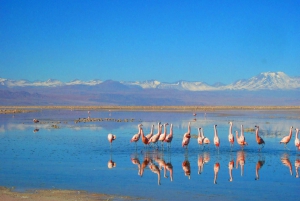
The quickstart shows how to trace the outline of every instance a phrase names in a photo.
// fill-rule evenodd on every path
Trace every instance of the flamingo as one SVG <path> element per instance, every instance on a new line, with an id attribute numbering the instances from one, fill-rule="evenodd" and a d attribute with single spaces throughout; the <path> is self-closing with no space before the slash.
<path id="1" fill-rule="evenodd" d="M 258 135 L 259 131 L 259 126 L 255 125 L 256 129 L 256 140 L 258 144 L 258 145 L 262 145 L 262 146 L 259 150 L 259 151 L 264 147 L 265 143 L 263 139 Z"/>
<path id="2" fill-rule="evenodd" d="M 160 135 L 158 140 L 161 141 L 162 146 L 163 148 L 163 143 L 167 135 L 167 131 L 166 126 L 170 124 L 166 123 L 164 125 L 164 130 L 163 134 Z"/>
<path id="3" fill-rule="evenodd" d="M 166 137 L 164 141 L 165 142 L 167 142 L 170 147 L 171 145 L 171 144 L 173 137 L 173 126 L 174 125 L 170 124 L 170 132 Z"/>
<path id="4" fill-rule="evenodd" d="M 184 134 L 182 143 L 182 147 L 186 147 L 186 149 L 188 145 L 191 137 L 190 132 L 191 131 L 190 126 L 190 121 L 188 124 L 188 131 Z"/>
<path id="5" fill-rule="evenodd" d="M 201 133 L 201 128 L 202 127 L 198 128 L 198 136 L 197 140 L 199 145 L 203 145 L 203 137 Z"/>
<path id="6" fill-rule="evenodd" d="M 142 141 L 144 144 L 144 145 L 148 145 L 149 143 L 149 139 L 148 138 L 144 136 L 143 128 L 140 128 L 141 133 Z"/>
<path id="7" fill-rule="evenodd" d="M 37 119 L 33 119 L 34 124 L 35 123 L 38 123 L 40 121 Z"/>
<path id="8" fill-rule="evenodd" d="M 300 141 L 298 137 L 299 128 L 298 130 L 298 128 L 294 129 L 296 130 L 295 141 L 295 143 L 296 149 L 300 150 Z"/>
<path id="9" fill-rule="evenodd" d="M 217 125 L 214 125 L 214 143 L 217 149 L 219 149 L 220 144 L 220 140 L 218 136 L 217 129 L 216 130 Z"/>
<path id="10" fill-rule="evenodd" d="M 138 133 L 134 135 L 130 141 L 131 142 L 135 142 L 135 147 L 136 145 L 136 144 L 140 137 L 141 133 L 141 126 L 144 126 L 142 124 L 138 124 Z"/>
<path id="11" fill-rule="evenodd" d="M 229 171 L 229 177 L 230 177 L 229 181 L 232 182 L 233 180 L 232 174 L 232 170 L 234 167 L 234 160 L 231 160 L 228 165 Z"/>
<path id="12" fill-rule="evenodd" d="M 241 134 L 242 135 L 238 136 L 238 131 L 236 131 L 236 134 L 237 142 L 242 148 L 242 150 L 244 146 L 249 144 L 245 141 L 244 132 L 243 125 L 241 125 Z"/>
<path id="13" fill-rule="evenodd" d="M 232 133 L 232 129 L 233 123 L 231 122 L 229 122 L 230 126 L 229 128 L 229 132 L 228 139 L 230 143 L 230 147 L 232 147 L 234 144 L 234 135 Z"/>
<path id="14" fill-rule="evenodd" d="M 108 140 L 110 144 L 111 147 L 113 141 L 116 139 L 116 135 L 114 135 L 110 133 L 108 135 Z"/>
<path id="15" fill-rule="evenodd" d="M 220 165 L 217 161 L 214 165 L 214 184 L 217 184 L 217 178 L 220 167 Z"/>
<path id="16" fill-rule="evenodd" d="M 205 138 L 203 130 L 205 129 L 201 128 L 201 134 L 203 141 L 204 146 L 205 145 L 210 144 L 210 140 L 206 137 Z"/>
<path id="17" fill-rule="evenodd" d="M 161 125 L 159 121 L 158 126 L 158 133 L 154 135 L 149 139 L 149 143 L 157 143 L 158 140 L 161 134 L 162 125 Z"/>
<path id="18" fill-rule="evenodd" d="M 154 125 L 152 125 L 150 133 L 147 135 L 146 136 L 147 139 L 149 140 L 153 135 Z"/>
<path id="19" fill-rule="evenodd" d="M 293 126 L 291 126 L 290 129 L 289 135 L 284 137 L 285 138 L 282 138 L 281 142 L 280 140 L 280 145 L 281 143 L 285 144 L 285 149 L 290 140 L 292 136 L 292 132 Z"/>

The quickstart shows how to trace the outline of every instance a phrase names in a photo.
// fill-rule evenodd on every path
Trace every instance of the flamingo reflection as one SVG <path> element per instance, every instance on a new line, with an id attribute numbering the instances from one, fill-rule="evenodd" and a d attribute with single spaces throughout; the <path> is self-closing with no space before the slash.
<path id="1" fill-rule="evenodd" d="M 188 176 L 189 180 L 190 178 L 191 172 L 190 163 L 188 159 L 185 159 L 182 164 L 182 166 L 185 176 Z"/>
<path id="2" fill-rule="evenodd" d="M 288 167 L 291 175 L 293 174 L 292 171 L 292 167 L 291 163 L 289 159 L 289 155 L 285 153 L 285 154 L 282 155 L 281 160 L 282 164 Z"/>
<path id="3" fill-rule="evenodd" d="M 167 171 L 169 171 L 170 180 L 173 181 L 173 167 L 171 163 L 172 162 L 170 162 L 166 163 L 166 167 L 165 165 Z"/>
<path id="4" fill-rule="evenodd" d="M 261 160 L 260 158 L 256 164 L 256 175 L 255 180 L 259 180 L 259 170 L 261 169 L 265 162 L 265 160 L 263 157 Z"/>
<path id="5" fill-rule="evenodd" d="M 300 167 L 300 159 L 296 159 L 295 162 L 295 166 L 296 176 L 294 177 L 299 178 L 298 168 Z"/>
<path id="6" fill-rule="evenodd" d="M 131 156 L 131 162 L 135 165 L 137 165 L 138 169 L 138 175 L 141 175 L 141 168 L 140 161 L 136 155 L 135 154 L 132 158 Z"/>
<path id="7" fill-rule="evenodd" d="M 244 172 L 245 159 L 245 155 L 244 151 L 238 151 L 237 153 L 236 168 L 237 169 L 238 169 L 238 165 L 240 165 L 241 169 L 241 176 L 243 176 Z"/>
<path id="8" fill-rule="evenodd" d="M 147 155 L 146 157 L 145 155 L 143 163 L 141 164 L 140 173 L 139 175 L 142 177 L 145 169 L 148 165 L 150 161 L 150 160 Z"/>
<path id="9" fill-rule="evenodd" d="M 203 155 L 200 155 L 199 153 L 198 158 L 198 174 L 201 174 L 202 173 L 204 168 L 204 164 L 209 162 L 210 158 L 210 156 L 208 152 L 204 152 Z"/>
<path id="10" fill-rule="evenodd" d="M 233 160 L 229 161 L 228 167 L 229 169 L 229 178 L 230 176 L 229 180 L 230 182 L 233 181 L 232 170 L 234 167 L 234 160 Z"/>
<path id="11" fill-rule="evenodd" d="M 219 161 L 218 163 L 217 161 L 214 165 L 214 184 L 217 184 L 217 180 L 218 174 L 220 167 Z"/>
<path id="12" fill-rule="evenodd" d="M 152 172 L 156 174 L 157 174 L 158 178 L 158 185 L 162 184 L 160 182 L 161 177 L 160 172 L 160 171 L 159 167 L 153 163 L 151 159 L 150 159 L 149 163 L 149 167 Z"/>

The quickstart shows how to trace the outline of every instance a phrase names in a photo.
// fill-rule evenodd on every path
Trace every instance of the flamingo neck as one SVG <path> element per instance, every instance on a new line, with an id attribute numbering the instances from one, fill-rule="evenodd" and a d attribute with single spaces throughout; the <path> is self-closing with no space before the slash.
<path id="1" fill-rule="evenodd" d="M 216 137 L 218 136 L 216 127 L 214 127 L 214 133 Z"/>
<path id="2" fill-rule="evenodd" d="M 292 128 L 290 129 L 289 138 L 293 137 L 292 136 Z"/>
<path id="3" fill-rule="evenodd" d="M 172 137 L 173 133 L 173 125 L 171 123 L 170 130 L 170 134 Z"/>

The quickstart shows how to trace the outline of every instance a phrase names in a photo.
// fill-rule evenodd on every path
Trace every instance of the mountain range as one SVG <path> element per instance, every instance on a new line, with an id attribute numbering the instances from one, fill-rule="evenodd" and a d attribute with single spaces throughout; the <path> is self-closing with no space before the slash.
<path id="1" fill-rule="evenodd" d="M 70 104 L 83 105 L 145 105 L 295 105 L 299 104 L 300 96 L 300 77 L 291 77 L 282 72 L 265 72 L 248 79 L 238 80 L 231 84 L 226 85 L 222 83 L 217 83 L 210 85 L 204 82 L 198 81 L 193 82 L 189 81 L 178 81 L 173 83 L 163 82 L 155 80 L 124 82 L 126 81 L 100 80 L 97 79 L 88 81 L 75 80 L 68 82 L 62 82 L 58 80 L 50 79 L 45 81 L 12 80 L 0 78 L 0 105 L 66 105 Z"/>

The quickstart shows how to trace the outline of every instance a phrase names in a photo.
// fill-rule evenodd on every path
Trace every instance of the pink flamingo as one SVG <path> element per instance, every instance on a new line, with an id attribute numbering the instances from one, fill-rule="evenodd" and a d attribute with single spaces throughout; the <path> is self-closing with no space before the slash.
<path id="1" fill-rule="evenodd" d="M 298 137 L 299 128 L 298 130 L 298 128 L 294 129 L 296 130 L 295 141 L 295 145 L 298 150 L 300 150 L 300 141 Z"/>
<path id="2" fill-rule="evenodd" d="M 203 137 L 201 133 L 201 128 L 202 127 L 198 128 L 198 136 L 197 141 L 199 145 L 203 145 Z"/>
<path id="3" fill-rule="evenodd" d="M 220 138 L 219 140 L 217 129 L 216 130 L 217 125 L 214 125 L 214 143 L 217 149 L 219 150 L 220 142 Z"/>
<path id="4" fill-rule="evenodd" d="M 158 126 L 158 133 L 154 135 L 149 139 L 149 143 L 155 143 L 153 144 L 157 143 L 158 140 L 161 134 L 162 126 L 159 121 Z"/>
<path id="5" fill-rule="evenodd" d="M 243 125 L 241 125 L 241 134 L 242 135 L 238 136 L 238 131 L 236 131 L 236 134 L 237 142 L 242 148 L 242 150 L 244 146 L 249 144 L 245 141 L 244 132 Z"/>
<path id="6" fill-rule="evenodd" d="M 188 131 L 184 134 L 182 143 L 182 147 L 186 147 L 186 149 L 188 145 L 191 137 L 190 133 L 191 131 L 190 127 L 190 123 L 189 121 L 188 127 Z"/>
<path id="7" fill-rule="evenodd" d="M 170 124 L 170 132 L 166 137 L 164 141 L 165 142 L 167 142 L 170 147 L 171 145 L 171 144 L 173 137 L 173 126 L 174 125 Z"/>
<path id="8" fill-rule="evenodd" d="M 140 137 L 141 133 L 141 126 L 142 126 L 144 125 L 140 124 L 138 126 L 138 133 L 134 135 L 130 141 L 131 142 L 135 142 L 135 146 L 138 146 L 136 144 Z"/>
<path id="9" fill-rule="evenodd" d="M 148 140 L 153 136 L 154 125 L 152 125 L 151 129 L 149 134 L 145 136 Z"/>
<path id="10" fill-rule="evenodd" d="M 292 132 L 293 126 L 291 126 L 290 129 L 289 135 L 284 137 L 285 138 L 282 138 L 281 142 L 280 140 L 280 145 L 281 143 L 285 144 L 285 149 L 290 140 L 292 136 Z"/>
<path id="11" fill-rule="evenodd" d="M 163 148 L 163 143 L 166 137 L 167 133 L 167 131 L 166 126 L 170 124 L 166 123 L 164 125 L 164 130 L 163 135 L 162 133 L 159 137 L 159 142 L 160 140 Z"/>
<path id="12" fill-rule="evenodd" d="M 145 144 L 143 145 L 148 145 L 149 143 L 149 139 L 144 136 L 143 128 L 140 128 L 141 132 L 142 142 Z"/>
<path id="13" fill-rule="evenodd" d="M 38 123 L 40 121 L 37 119 L 33 119 L 34 124 L 35 123 Z"/>
<path id="14" fill-rule="evenodd" d="M 110 144 L 111 147 L 113 141 L 116 139 L 116 135 L 114 135 L 110 133 L 108 135 L 108 140 Z"/>
<path id="15" fill-rule="evenodd" d="M 262 146 L 259 150 L 259 151 L 263 148 L 265 143 L 263 139 L 258 135 L 259 131 L 259 126 L 255 125 L 256 129 L 256 140 L 258 144 L 258 145 L 262 145 Z"/>
<path id="16" fill-rule="evenodd" d="M 230 126 L 229 128 L 229 132 L 228 139 L 230 143 L 230 147 L 233 147 L 234 143 L 234 135 L 232 133 L 232 129 L 233 123 L 231 122 L 229 122 Z"/>
<path id="17" fill-rule="evenodd" d="M 210 140 L 206 137 L 205 138 L 203 130 L 205 129 L 201 128 L 201 135 L 203 139 L 203 144 L 206 145 L 210 144 Z"/>

